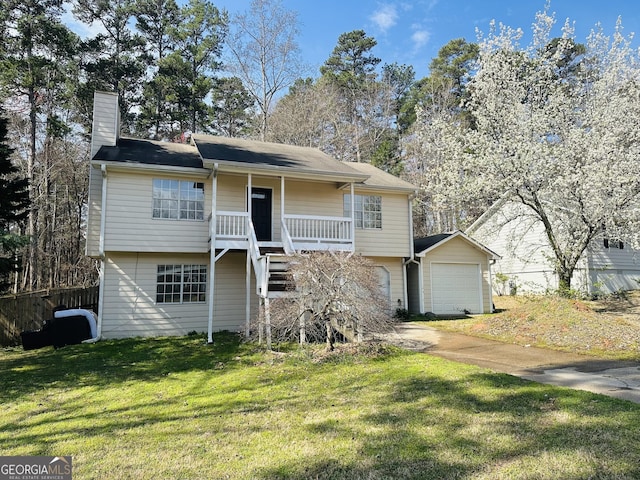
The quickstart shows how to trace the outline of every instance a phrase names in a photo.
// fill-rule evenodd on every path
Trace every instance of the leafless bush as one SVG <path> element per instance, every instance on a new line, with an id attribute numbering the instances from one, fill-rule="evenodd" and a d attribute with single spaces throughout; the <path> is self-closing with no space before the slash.
<path id="1" fill-rule="evenodd" d="M 327 349 L 332 349 L 337 332 L 347 339 L 360 340 L 366 335 L 387 331 L 393 321 L 390 310 L 389 299 L 384 295 L 379 276 L 373 264 L 362 256 L 339 252 L 315 252 L 293 257 L 290 267 L 294 285 L 286 297 L 272 300 L 269 305 L 269 319 L 271 339 L 277 341 L 327 341 Z"/>

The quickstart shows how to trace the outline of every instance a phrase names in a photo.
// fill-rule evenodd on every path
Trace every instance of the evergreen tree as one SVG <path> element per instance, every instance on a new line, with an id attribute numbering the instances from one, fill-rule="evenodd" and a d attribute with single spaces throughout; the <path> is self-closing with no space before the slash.
<path id="1" fill-rule="evenodd" d="M 162 81 L 167 93 L 166 99 L 170 102 L 169 110 L 171 118 L 180 130 L 202 131 L 207 129 L 209 124 L 209 107 L 204 101 L 213 88 L 213 73 L 220 68 L 219 58 L 227 31 L 228 20 L 226 11 L 221 11 L 207 0 L 191 0 L 180 9 L 180 21 L 171 32 L 171 39 L 175 46 L 175 50 L 159 62 L 158 81 Z"/>
<path id="2" fill-rule="evenodd" d="M 28 242 L 28 238 L 17 233 L 19 224 L 27 217 L 29 201 L 28 179 L 19 177 L 18 170 L 11 162 L 11 157 L 13 150 L 7 143 L 8 130 L 7 126 L 8 122 L 0 108 L 0 292 L 5 292 L 10 284 L 10 274 L 18 270 L 20 266 L 17 260 L 17 252 Z"/>
<path id="3" fill-rule="evenodd" d="M 132 108 L 140 103 L 142 84 L 146 69 L 145 41 L 142 36 L 132 31 L 130 24 L 135 11 L 135 4 L 133 0 L 76 0 L 73 12 L 77 19 L 89 25 L 96 23 L 105 31 L 82 43 L 85 56 L 84 69 L 86 77 L 79 91 L 85 125 L 89 126 L 92 112 L 94 90 L 102 90 L 118 93 L 123 126 L 130 128 L 133 124 L 135 115 Z"/>
<path id="4" fill-rule="evenodd" d="M 237 77 L 215 79 L 212 92 L 212 128 L 215 134 L 231 137 L 237 137 L 245 135 L 249 129 L 252 118 L 251 111 L 254 104 L 253 99 L 249 93 L 244 87 L 241 80 Z"/>

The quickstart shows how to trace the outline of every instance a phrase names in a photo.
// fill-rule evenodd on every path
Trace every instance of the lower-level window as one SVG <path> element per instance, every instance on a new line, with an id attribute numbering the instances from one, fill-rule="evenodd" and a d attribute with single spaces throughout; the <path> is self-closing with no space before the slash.
<path id="1" fill-rule="evenodd" d="M 156 303 L 173 303 L 206 302 L 207 269 L 207 265 L 158 265 L 157 270 L 157 282 Z"/>

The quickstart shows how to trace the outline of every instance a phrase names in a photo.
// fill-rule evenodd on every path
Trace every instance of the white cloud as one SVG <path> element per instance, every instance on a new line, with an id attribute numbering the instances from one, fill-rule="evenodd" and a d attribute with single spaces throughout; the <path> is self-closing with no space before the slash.
<path id="1" fill-rule="evenodd" d="M 99 33 L 106 33 L 105 29 L 101 25 L 94 23 L 90 25 L 85 24 L 75 19 L 72 12 L 72 4 L 68 2 L 63 3 L 64 10 L 61 16 L 61 22 L 67 26 L 72 31 L 84 39 L 93 37 Z"/>
<path id="2" fill-rule="evenodd" d="M 414 31 L 411 37 L 414 47 L 415 52 L 420 49 L 428 43 L 430 39 L 431 35 L 429 31 L 421 29 Z"/>
<path id="3" fill-rule="evenodd" d="M 385 32 L 392 27 L 397 23 L 398 15 L 395 5 L 387 4 L 383 4 L 379 9 L 374 12 L 370 18 L 377 26 L 381 30 Z"/>

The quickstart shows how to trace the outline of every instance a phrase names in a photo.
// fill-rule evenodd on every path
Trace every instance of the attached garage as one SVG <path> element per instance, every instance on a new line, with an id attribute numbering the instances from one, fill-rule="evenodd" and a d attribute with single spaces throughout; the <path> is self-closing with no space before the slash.
<path id="1" fill-rule="evenodd" d="M 493 308 L 491 282 L 491 265 L 497 256 L 491 251 L 463 233 L 459 232 L 440 234 L 414 240 L 415 255 L 414 260 L 408 264 L 407 272 L 409 300 L 409 308 L 412 313 L 424 313 L 429 312 L 441 315 L 456 315 L 492 312 Z"/>

